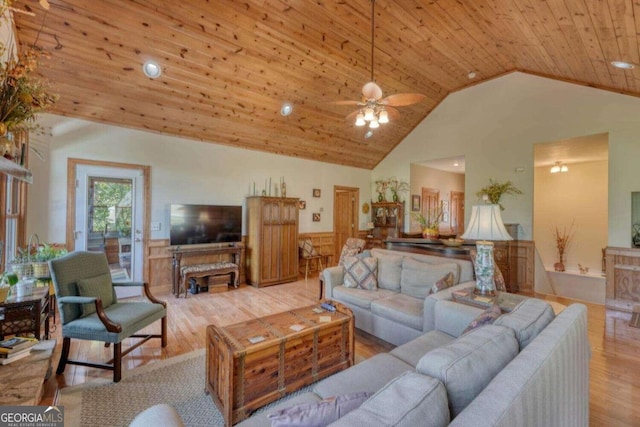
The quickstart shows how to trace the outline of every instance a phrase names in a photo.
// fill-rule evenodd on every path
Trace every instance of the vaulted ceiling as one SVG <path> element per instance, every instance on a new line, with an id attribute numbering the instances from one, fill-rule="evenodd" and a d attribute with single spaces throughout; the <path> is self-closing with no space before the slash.
<path id="1" fill-rule="evenodd" d="M 20 44 L 36 44 L 52 54 L 39 69 L 60 96 L 53 113 L 198 140 L 371 169 L 408 135 L 448 94 L 468 86 L 516 70 L 638 96 L 640 92 L 640 68 L 624 71 L 611 66 L 610 61 L 621 60 L 639 64 L 640 4 L 631 0 L 376 0 L 374 78 L 386 95 L 413 91 L 427 96 L 420 104 L 398 108 L 401 115 L 375 130 L 372 138 L 364 138 L 366 130 L 344 119 L 355 108 L 331 103 L 338 100 L 360 100 L 362 85 L 370 80 L 370 0 L 184 0 L 49 0 L 50 9 L 46 14 L 36 0 L 18 0 L 13 5 L 36 14 L 13 13 Z M 155 80 L 144 77 L 141 66 L 146 59 L 156 59 L 162 68 L 162 76 Z M 292 116 L 280 116 L 280 105 L 287 100 L 295 105 Z"/>

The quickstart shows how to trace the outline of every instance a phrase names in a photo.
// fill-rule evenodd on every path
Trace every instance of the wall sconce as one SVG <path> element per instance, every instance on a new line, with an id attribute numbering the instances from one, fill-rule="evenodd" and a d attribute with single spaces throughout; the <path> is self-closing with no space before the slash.
<path id="1" fill-rule="evenodd" d="M 557 173 L 562 172 L 560 173 L 568 172 L 568 168 L 566 165 L 559 161 L 558 161 L 556 162 L 555 162 L 554 166 L 551 167 L 550 172 L 551 173 Z"/>

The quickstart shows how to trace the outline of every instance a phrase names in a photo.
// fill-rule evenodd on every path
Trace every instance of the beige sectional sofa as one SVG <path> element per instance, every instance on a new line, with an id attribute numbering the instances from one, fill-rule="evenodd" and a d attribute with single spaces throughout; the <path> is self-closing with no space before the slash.
<path id="1" fill-rule="evenodd" d="M 372 249 L 371 256 L 377 258 L 378 288 L 372 291 L 359 288 L 349 288 L 344 286 L 345 271 L 342 266 L 327 268 L 322 273 L 325 298 L 336 300 L 348 306 L 354 313 L 356 327 L 393 344 L 400 345 L 413 339 L 434 328 L 433 310 L 435 306 L 435 300 L 428 295 L 431 286 L 449 272 L 454 273 L 454 285 L 463 284 L 455 288 L 473 286 L 473 267 L 470 261 L 381 249 Z"/>
<path id="2" fill-rule="evenodd" d="M 264 427 L 272 425 L 289 425 L 302 415 L 305 425 L 315 425 L 318 409 L 330 406 L 334 396 L 346 396 L 365 392 L 374 393 L 356 409 L 344 414 L 331 414 L 337 420 L 330 423 L 331 427 L 352 426 L 474 426 L 587 426 L 589 422 L 589 345 L 587 335 L 586 306 L 574 303 L 555 317 L 551 307 L 542 300 L 527 298 L 510 313 L 502 315 L 493 324 L 480 327 L 460 336 L 452 336 L 441 329 L 434 329 L 388 353 L 377 355 L 317 383 L 311 392 L 306 392 L 280 402 L 276 407 L 255 414 L 238 425 L 242 427 Z M 435 325 L 445 325 L 463 312 L 457 303 L 440 299 L 435 302 Z M 268 416 L 279 411 L 287 415 L 282 424 L 272 424 Z"/>

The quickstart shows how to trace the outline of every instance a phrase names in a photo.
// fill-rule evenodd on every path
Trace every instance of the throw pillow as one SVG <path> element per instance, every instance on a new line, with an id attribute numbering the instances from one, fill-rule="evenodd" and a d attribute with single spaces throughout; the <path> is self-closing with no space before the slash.
<path id="1" fill-rule="evenodd" d="M 506 283 L 503 275 L 500 269 L 495 262 L 495 257 L 494 259 L 494 279 L 495 287 L 497 291 L 505 292 L 507 291 L 506 287 Z M 474 247 L 469 252 L 469 253 L 473 267 L 475 273 L 475 266 L 477 251 Z"/>
<path id="2" fill-rule="evenodd" d="M 501 316 L 502 312 L 498 304 L 494 304 L 494 305 L 483 312 L 470 322 L 466 329 L 462 332 L 464 334 L 472 330 L 480 327 L 486 325 L 491 324 Z"/>
<path id="3" fill-rule="evenodd" d="M 360 251 L 356 248 L 349 248 L 346 246 L 344 246 L 341 253 L 338 265 L 343 266 L 344 266 L 344 262 L 345 258 L 350 257 L 356 257 Z"/>
<path id="4" fill-rule="evenodd" d="M 79 296 L 100 298 L 104 309 L 116 302 L 113 296 L 113 287 L 110 273 L 105 273 L 105 274 L 90 278 L 80 279 L 77 284 L 78 288 Z M 82 317 L 86 316 L 96 312 L 94 303 L 82 304 Z"/>
<path id="5" fill-rule="evenodd" d="M 334 397 L 330 397 L 314 403 L 305 403 L 282 409 L 266 416 L 271 422 L 271 427 L 323 427 L 328 425 L 337 420 L 358 407 L 374 393 L 368 392 L 358 392 Z"/>
<path id="6" fill-rule="evenodd" d="M 319 255 L 314 247 L 311 239 L 304 239 L 299 241 L 299 247 L 301 251 L 304 258 L 314 257 Z"/>
<path id="7" fill-rule="evenodd" d="M 440 291 L 453 286 L 454 282 L 454 276 L 452 272 L 449 272 L 443 277 L 434 284 L 431 288 L 430 293 L 436 293 Z"/>
<path id="8" fill-rule="evenodd" d="M 353 257 L 346 257 L 344 261 L 345 274 L 344 275 L 344 286 L 350 288 L 357 288 L 357 287 L 368 290 L 376 290 L 378 285 L 377 271 L 378 259 L 374 257 L 363 258 Z"/>

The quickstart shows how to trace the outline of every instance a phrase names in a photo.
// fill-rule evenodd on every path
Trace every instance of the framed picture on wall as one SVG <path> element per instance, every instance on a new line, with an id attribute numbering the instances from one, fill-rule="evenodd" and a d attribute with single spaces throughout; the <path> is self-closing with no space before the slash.
<path id="1" fill-rule="evenodd" d="M 420 207 L 421 199 L 420 195 L 412 195 L 411 200 L 411 210 L 414 211 L 420 211 Z"/>
<path id="2" fill-rule="evenodd" d="M 302 200 L 301 199 L 298 203 L 299 210 L 303 210 L 306 209 L 306 201 Z"/>
<path id="3" fill-rule="evenodd" d="M 314 213 L 313 212 L 312 217 L 313 222 L 320 222 L 321 216 L 321 214 L 319 213 Z"/>
<path id="4" fill-rule="evenodd" d="M 313 189 L 313 197 L 316 198 L 322 197 L 321 196 L 321 190 L 319 189 Z"/>

